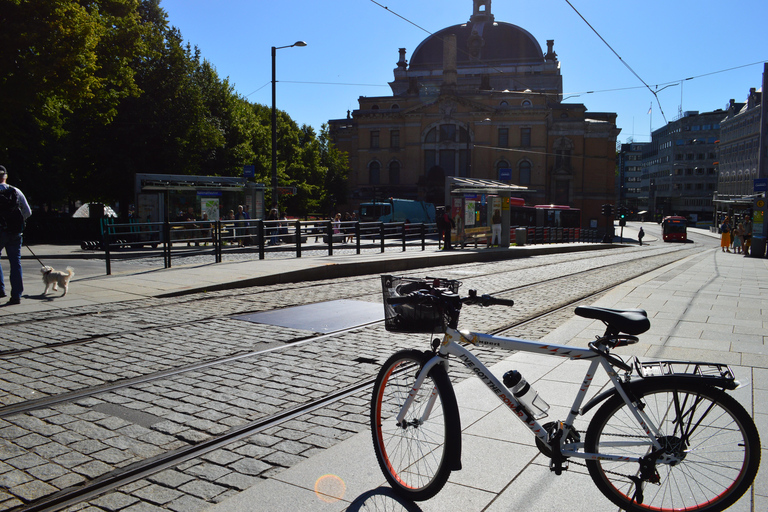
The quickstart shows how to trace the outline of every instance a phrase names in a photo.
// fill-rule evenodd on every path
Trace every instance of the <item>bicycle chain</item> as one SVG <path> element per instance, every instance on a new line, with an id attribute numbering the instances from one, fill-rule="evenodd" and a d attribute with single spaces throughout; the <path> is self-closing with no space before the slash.
<path id="1" fill-rule="evenodd" d="M 634 475 L 629 475 L 620 473 L 603 468 L 602 470 L 604 473 L 611 474 L 622 477 L 632 480 L 634 477 Z M 626 434 L 606 434 L 604 435 L 611 436 L 629 438 L 641 438 L 645 436 L 630 435 Z M 568 459 L 569 464 L 571 463 L 584 467 L 588 467 L 586 463 L 579 462 L 575 460 Z"/>

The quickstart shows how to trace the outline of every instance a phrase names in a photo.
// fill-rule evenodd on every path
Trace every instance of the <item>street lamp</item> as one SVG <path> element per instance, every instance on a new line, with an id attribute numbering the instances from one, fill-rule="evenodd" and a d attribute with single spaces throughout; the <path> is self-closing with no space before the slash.
<path id="1" fill-rule="evenodd" d="M 276 146 L 277 142 L 276 89 L 276 50 L 279 49 L 294 47 L 296 46 L 301 47 L 307 46 L 307 43 L 303 41 L 298 41 L 291 45 L 276 47 L 271 47 L 272 69 L 272 103 L 271 126 L 271 138 L 272 142 L 271 155 L 272 160 L 271 164 L 272 176 L 272 197 L 273 203 L 277 203 L 277 191 L 278 187 L 277 170 L 277 150 Z"/>

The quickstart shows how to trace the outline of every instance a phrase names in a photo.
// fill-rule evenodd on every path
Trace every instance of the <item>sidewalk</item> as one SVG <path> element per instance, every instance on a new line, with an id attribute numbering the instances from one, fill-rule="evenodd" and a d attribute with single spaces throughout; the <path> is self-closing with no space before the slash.
<path id="1" fill-rule="evenodd" d="M 550 512 L 557 509 L 578 512 L 616 510 L 594 485 L 584 467 L 574 465 L 559 478 L 549 471 L 547 459 L 537 451 L 528 432 L 474 379 L 469 379 L 456 387 L 463 425 L 463 470 L 453 473 L 447 485 L 435 498 L 415 506 L 400 502 L 389 494 L 374 455 L 370 432 L 366 431 L 211 508 L 209 512 L 391 510 L 445 511 L 449 510 Z M 647 309 L 653 327 L 640 336 L 641 343 L 615 351 L 619 356 L 636 355 L 647 360 L 682 359 L 729 362 L 744 386 L 732 393 L 752 414 L 762 435 L 762 464 L 752 490 L 728 510 L 758 512 L 768 510 L 768 347 L 768 261 L 724 253 L 715 249 L 623 284 L 595 304 L 606 307 Z M 496 375 L 517 367 L 552 406 L 550 419 L 563 418 L 586 369 L 583 362 L 518 353 L 492 368 Z M 543 342 L 584 346 L 604 329 L 601 323 L 576 317 L 545 337 Z"/>

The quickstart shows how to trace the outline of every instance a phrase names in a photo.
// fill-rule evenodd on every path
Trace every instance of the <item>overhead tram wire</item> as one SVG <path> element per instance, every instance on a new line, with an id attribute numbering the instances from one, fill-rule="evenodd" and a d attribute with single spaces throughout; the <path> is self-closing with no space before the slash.
<path id="1" fill-rule="evenodd" d="M 657 94 L 632 68 L 611 46 L 600 34 L 573 5 L 569 0 L 565 0 L 568 4 L 587 25 L 603 42 L 630 71 L 647 88 L 656 99 L 657 103 L 666 124 L 668 122 L 665 115 Z"/>

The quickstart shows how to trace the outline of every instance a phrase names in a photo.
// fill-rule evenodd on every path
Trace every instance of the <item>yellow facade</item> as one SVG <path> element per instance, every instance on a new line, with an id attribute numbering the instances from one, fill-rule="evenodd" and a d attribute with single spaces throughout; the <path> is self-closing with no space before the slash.
<path id="1" fill-rule="evenodd" d="M 499 180 L 529 188 L 523 196 L 527 204 L 561 204 L 581 209 L 584 228 L 599 217 L 601 204 L 613 202 L 615 177 L 616 114 L 587 112 L 584 105 L 562 103 L 562 80 L 558 61 L 550 39 L 546 55 L 532 36 L 520 27 L 495 21 L 490 9 L 490 0 L 474 0 L 474 13 L 468 23 L 447 28 L 429 37 L 416 48 L 409 65 L 401 48 L 390 96 L 359 97 L 359 107 L 345 118 L 330 121 L 331 136 L 339 149 L 348 153 L 350 165 L 349 187 L 351 207 L 374 198 L 394 197 L 425 200 L 440 205 L 446 203 L 445 176 L 461 176 Z"/>

